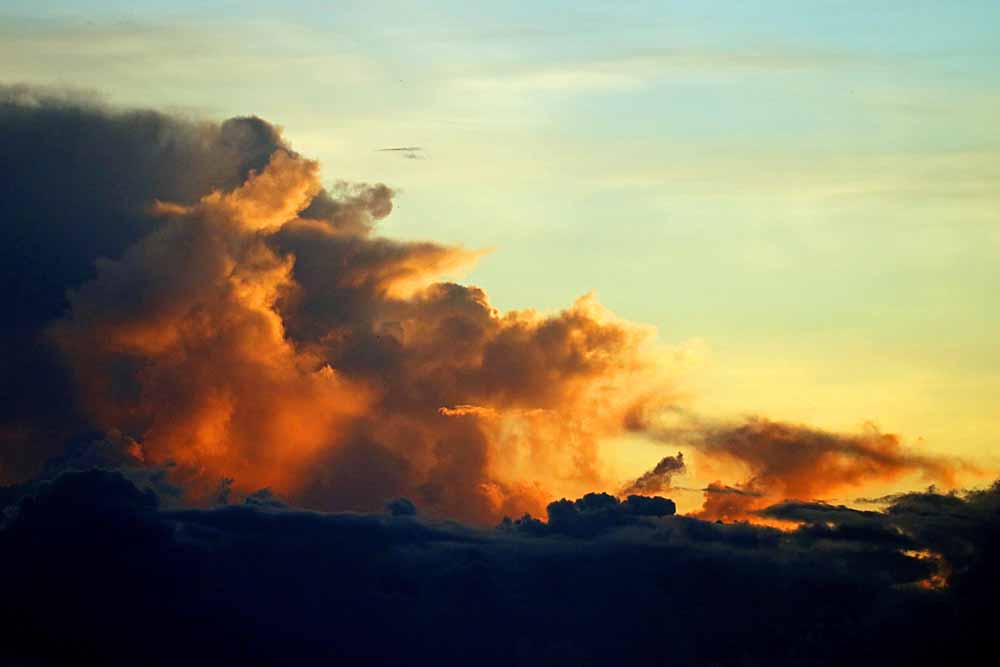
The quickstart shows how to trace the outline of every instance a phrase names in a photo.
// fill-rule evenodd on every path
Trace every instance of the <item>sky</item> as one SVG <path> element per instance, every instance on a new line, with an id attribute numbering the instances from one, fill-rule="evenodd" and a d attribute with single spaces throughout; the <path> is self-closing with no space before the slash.
<path id="1" fill-rule="evenodd" d="M 113 104 L 167 109 L 183 115 L 220 119 L 252 112 L 281 126 L 290 145 L 321 160 L 324 180 L 386 182 L 399 193 L 381 232 L 397 239 L 429 239 L 491 251 L 458 277 L 486 289 L 494 306 L 554 311 L 591 291 L 621 318 L 655 325 L 664 344 L 687 351 L 683 390 L 700 413 L 720 416 L 761 414 L 831 429 L 854 429 L 870 421 L 917 447 L 996 464 L 1000 391 L 1000 320 L 990 298 L 998 286 L 1000 144 L 994 122 L 1000 107 L 999 47 L 993 35 L 1000 8 L 992 2 L 779 2 L 531 3 L 495 3 L 489 7 L 447 2 L 214 3 L 174 2 L 1 2 L 0 80 L 86 89 Z M 631 439 L 612 453 L 625 474 L 647 467 L 659 449 Z M 412 154 L 377 149 L 418 146 Z"/>
<path id="2" fill-rule="evenodd" d="M 1000 317 L 994 307 L 1000 239 L 1000 82 L 997 2 L 725 2 L 575 3 L 343 2 L 0 2 L 0 467 L 0 664 L 114 664 L 573 665 L 971 665 L 995 645 L 1000 553 Z"/>

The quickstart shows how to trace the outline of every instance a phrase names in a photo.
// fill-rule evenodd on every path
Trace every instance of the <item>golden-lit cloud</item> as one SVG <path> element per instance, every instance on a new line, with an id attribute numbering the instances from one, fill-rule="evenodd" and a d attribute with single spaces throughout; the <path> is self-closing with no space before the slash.
<path id="1" fill-rule="evenodd" d="M 378 234 L 377 223 L 392 212 L 394 191 L 384 184 L 320 184 L 319 164 L 291 150 L 277 129 L 256 118 L 190 126 L 168 117 L 121 115 L 94 109 L 95 141 L 132 160 L 127 176 L 109 157 L 91 189 L 119 193 L 119 199 L 71 190 L 93 223 L 91 245 L 51 242 L 76 232 L 75 221 L 32 176 L 37 196 L 14 218 L 28 230 L 33 219 L 45 220 L 36 244 L 50 277 L 70 250 L 77 268 L 65 277 L 68 305 L 56 290 L 23 328 L 37 327 L 70 376 L 63 438 L 88 427 L 129 438 L 143 464 L 167 466 L 192 499 L 208 502 L 223 488 L 247 495 L 266 486 L 294 502 L 314 508 L 371 510 L 405 496 L 428 514 L 485 523 L 528 512 L 541 517 L 551 501 L 609 488 L 630 495 L 674 494 L 674 476 L 711 473 L 718 482 L 704 487 L 704 518 L 739 519 L 783 498 L 811 499 L 915 475 L 951 487 L 962 465 L 908 452 L 898 437 L 872 429 L 847 436 L 761 419 L 737 425 L 696 423 L 668 429 L 661 422 L 688 400 L 677 379 L 705 354 L 698 344 L 672 351 L 657 343 L 654 328 L 619 318 L 588 293 L 560 312 L 499 311 L 481 288 L 442 280 L 480 256 L 478 252 L 431 242 L 397 241 Z M 44 360 L 24 365 L 32 408 L 1 424 L 17 444 L 14 453 L 3 451 L 7 479 L 51 456 L 51 448 L 35 448 L 49 401 L 42 394 L 59 379 L 44 349 L 27 339 L 12 338 L 12 343 Z M 605 450 L 627 433 L 673 443 L 686 451 L 663 458 L 646 474 L 616 470 Z M 67 100 L 36 101 L 43 112 L 15 109 L 15 114 L 46 119 L 31 136 L 36 144 L 75 119 L 61 114 Z M 47 168 L 62 188 L 84 178 L 73 164 Z M 25 264 L 16 290 L 23 293 L 45 282 Z"/>
<path id="2" fill-rule="evenodd" d="M 343 186 L 331 195 L 319 185 L 317 163 L 279 148 L 265 165 L 232 190 L 215 190 L 188 205 L 157 201 L 158 227 L 115 260 L 100 260 L 97 276 L 70 294 L 70 313 L 49 330 L 78 383 L 80 399 L 95 425 L 136 435 L 150 463 L 176 462 L 177 475 L 204 498 L 227 477 L 243 492 L 266 486 L 316 506 L 370 509 L 397 495 L 411 496 L 429 511 L 479 521 L 493 521 L 506 514 L 541 513 L 549 500 L 609 484 L 597 454 L 600 439 L 621 432 L 626 415 L 655 395 L 664 381 L 649 350 L 651 330 L 616 318 L 589 294 L 559 314 L 545 315 L 530 311 L 498 312 L 479 288 L 433 282 L 439 274 L 476 258 L 474 252 L 427 243 L 399 243 L 374 235 L 374 222 L 391 210 L 391 191 L 383 186 Z"/>
<path id="3" fill-rule="evenodd" d="M 741 423 L 721 423 L 701 422 L 693 418 L 681 426 L 632 425 L 667 443 L 681 443 L 690 446 L 703 467 L 726 476 L 731 482 L 714 481 L 704 489 L 704 505 L 696 515 L 708 519 L 737 520 L 752 518 L 754 512 L 785 499 L 814 500 L 861 489 L 868 485 L 898 481 L 910 475 L 919 475 L 923 482 L 954 488 L 961 478 L 981 474 L 976 467 L 960 460 L 921 454 L 905 446 L 898 435 L 883 432 L 869 423 L 860 433 L 833 433 L 803 425 L 780 422 L 764 418 L 751 418 Z M 657 478 L 655 468 L 641 478 Z"/>
<path id="4" fill-rule="evenodd" d="M 337 434 L 347 418 L 363 410 L 368 397 L 364 389 L 337 374 L 325 361 L 298 350 L 287 339 L 274 303 L 291 282 L 292 258 L 279 256 L 268 247 L 259 233 L 298 213 L 319 190 L 315 164 L 277 151 L 266 168 L 229 193 L 213 192 L 191 207 L 158 206 L 165 217 L 161 227 L 129 249 L 119 260 L 100 262 L 97 278 L 71 294 L 71 315 L 53 327 L 52 335 L 73 369 L 80 388 L 80 398 L 97 425 L 107 429 L 118 428 L 140 436 L 145 454 L 154 462 L 176 461 L 185 477 L 206 479 L 206 489 L 228 475 L 248 486 L 270 486 L 291 493 L 310 458 Z"/>

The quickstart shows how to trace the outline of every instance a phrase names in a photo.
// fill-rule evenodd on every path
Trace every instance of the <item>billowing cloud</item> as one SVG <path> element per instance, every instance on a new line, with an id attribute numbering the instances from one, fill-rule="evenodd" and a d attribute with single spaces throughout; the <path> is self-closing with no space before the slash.
<path id="1" fill-rule="evenodd" d="M 210 124 L 103 107 L 62 94 L 15 86 L 0 89 L 0 183 L 0 247 L 7 286 L 0 386 L 0 626 L 7 629 L 0 651 L 4 664 L 176 664 L 181 661 L 268 664 L 684 664 L 965 664 L 992 641 L 1000 487 L 970 492 L 899 494 L 883 498 L 884 511 L 861 511 L 817 499 L 911 476 L 952 488 L 970 466 L 916 453 L 874 427 L 849 435 L 759 418 L 737 423 L 698 421 L 674 405 L 671 376 L 649 328 L 621 320 L 588 294 L 560 312 L 498 311 L 481 289 L 442 280 L 479 256 L 466 248 L 384 238 L 376 226 L 392 211 L 393 190 L 383 184 L 321 184 L 318 164 L 295 151 L 275 127 L 255 117 Z M 631 431 L 682 449 L 632 481 L 614 478 L 604 466 L 599 445 Z M 720 473 L 695 516 L 678 516 L 671 495 L 688 467 Z"/>
<path id="2" fill-rule="evenodd" d="M 262 238 L 307 206 L 321 189 L 316 176 L 317 165 L 278 149 L 264 169 L 250 175 L 244 184 L 228 193 L 214 191 L 191 206 L 157 203 L 155 212 L 166 217 L 161 226 L 126 250 L 120 259 L 99 261 L 97 277 L 70 294 L 70 315 L 52 326 L 51 334 L 74 373 L 87 414 L 101 427 L 140 435 L 144 453 L 152 462 L 175 461 L 186 476 L 210 476 L 206 488 L 214 488 L 223 475 L 256 487 L 272 485 L 285 492 L 292 491 L 315 451 L 334 439 L 348 419 L 364 410 L 367 398 L 364 388 L 339 376 L 324 360 L 296 349 L 287 338 L 274 302 L 291 284 L 292 257 L 278 256 Z"/>
<path id="3" fill-rule="evenodd" d="M 498 312 L 481 289 L 439 280 L 477 258 L 478 252 L 426 242 L 399 242 L 378 235 L 375 224 L 391 212 L 393 192 L 388 186 L 339 183 L 324 189 L 317 164 L 294 151 L 273 127 L 257 119 L 234 120 L 218 126 L 95 107 L 25 89 L 11 89 L 5 99 L 8 123 L 20 130 L 18 159 L 54 163 L 53 176 L 37 171 L 3 228 L 8 235 L 31 233 L 36 218 L 49 228 L 35 240 L 39 266 L 16 266 L 21 284 L 41 280 L 66 252 L 75 253 L 77 268 L 58 279 L 49 304 L 32 318 L 14 315 L 48 366 L 33 375 L 40 387 L 60 379 L 73 417 L 54 420 L 75 427 L 119 432 L 133 439 L 147 464 L 174 464 L 171 474 L 196 499 L 214 498 L 221 484 L 243 493 L 265 486 L 307 506 L 374 510 L 395 496 L 411 497 L 430 513 L 484 522 L 543 508 L 551 498 L 612 485 L 598 457 L 599 440 L 622 431 L 623 416 L 666 384 L 650 351 L 651 329 L 618 319 L 588 295 L 560 313 Z M 25 441 L 16 447 L 26 464 L 10 468 L 9 479 L 22 478 L 54 452 L 33 451 L 38 423 L 27 410 L 19 414 Z M 59 131 L 73 140 L 72 155 L 48 140 L 45 131 Z M 95 210 L 95 224 L 79 217 L 78 199 Z M 125 154 L 122 164 L 102 161 L 101 152 Z M 69 250 L 81 228 L 93 240 Z"/>
<path id="4" fill-rule="evenodd" d="M 1 156 L 3 181 L 11 186 L 0 216 L 10 290 L 0 420 L 0 481 L 21 481 L 38 473 L 69 439 L 89 430 L 128 440 L 143 465 L 164 466 L 191 501 L 207 503 L 224 493 L 245 495 L 265 486 L 291 502 L 322 509 L 378 510 L 394 498 L 408 497 L 427 514 L 490 524 L 507 515 L 540 514 L 551 500 L 618 488 L 622 497 L 667 492 L 691 455 L 697 467 L 725 472 L 705 492 L 705 518 L 752 518 L 754 511 L 784 498 L 814 499 L 919 472 L 929 481 L 954 487 L 960 466 L 907 451 L 896 436 L 874 430 L 847 436 L 761 419 L 737 425 L 696 423 L 677 430 L 656 427 L 658 416 L 675 405 L 672 378 L 650 328 L 618 318 L 588 294 L 560 312 L 498 311 L 481 288 L 442 280 L 476 260 L 480 252 L 431 242 L 399 241 L 379 235 L 378 222 L 391 213 L 394 191 L 384 184 L 321 183 L 319 165 L 294 150 L 275 126 L 254 117 L 205 124 L 155 113 L 114 110 L 56 93 L 15 86 L 0 91 L 0 136 L 10 148 Z M 631 481 L 615 478 L 601 455 L 601 444 L 631 430 L 690 448 Z"/>
<path id="5" fill-rule="evenodd" d="M 0 181 L 4 190 L 0 202 L 0 273 L 4 286 L 4 327 L 0 328 L 0 438 L 0 482 L 22 479 L 36 472 L 47 457 L 59 453 L 63 441 L 88 425 L 78 409 L 77 391 L 43 329 L 67 310 L 66 291 L 94 278 L 97 258 L 115 258 L 159 226 L 159 220 L 148 212 L 156 199 L 190 205 L 214 190 L 239 188 L 251 170 L 263 168 L 283 142 L 277 128 L 254 117 L 232 119 L 220 124 L 185 120 L 152 111 L 123 111 L 105 107 L 85 96 L 24 86 L 0 86 Z"/>

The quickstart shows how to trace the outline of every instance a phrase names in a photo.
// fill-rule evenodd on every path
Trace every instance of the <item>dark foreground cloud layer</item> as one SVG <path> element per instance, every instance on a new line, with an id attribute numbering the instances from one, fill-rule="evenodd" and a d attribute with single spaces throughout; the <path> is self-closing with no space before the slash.
<path id="1" fill-rule="evenodd" d="M 321 513 L 290 508 L 264 493 L 210 509 L 182 509 L 161 498 L 155 480 L 138 480 L 119 470 L 92 469 L 61 472 L 50 479 L 4 490 L 4 524 L 0 534 L 0 613 L 6 638 L 0 649 L 5 664 L 486 664 L 606 665 L 625 664 L 731 665 L 964 664 L 990 645 L 995 623 L 996 559 L 1000 554 L 1000 487 L 966 496 L 923 494 L 902 496 L 884 512 L 865 512 L 818 504 L 784 504 L 767 511 L 803 524 L 793 533 L 747 524 L 722 524 L 676 515 L 666 499 L 596 495 L 550 505 L 547 523 L 527 517 L 487 530 L 425 520 L 403 499 L 381 514 Z"/>

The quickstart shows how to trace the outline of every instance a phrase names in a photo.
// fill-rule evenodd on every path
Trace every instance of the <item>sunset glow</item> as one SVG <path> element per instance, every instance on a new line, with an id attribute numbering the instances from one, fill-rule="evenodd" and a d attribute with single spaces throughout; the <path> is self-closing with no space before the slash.
<path id="1" fill-rule="evenodd" d="M 985 2 L 552 3 L 360 2 L 0 2 L 0 251 L 4 275 L 0 412 L 0 663 L 13 665 L 140 664 L 814 665 L 967 664 L 993 637 L 1000 551 L 1000 333 L 999 46 L 1000 4 Z"/>

